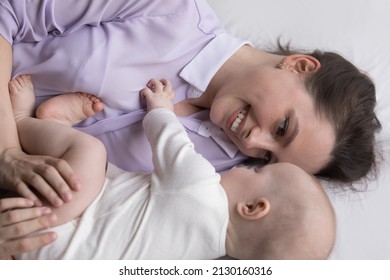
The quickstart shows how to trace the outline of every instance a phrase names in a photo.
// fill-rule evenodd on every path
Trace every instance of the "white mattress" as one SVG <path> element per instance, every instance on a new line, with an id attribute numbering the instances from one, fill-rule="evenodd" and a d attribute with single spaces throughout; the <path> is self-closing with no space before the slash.
<path id="1" fill-rule="evenodd" d="M 336 210 L 338 223 L 336 244 L 330 259 L 390 259 L 390 173 L 390 90 L 390 1 L 386 0 L 331 0 L 323 1 L 301 0 L 275 0 L 271 1 L 249 0 L 208 0 L 231 34 L 250 40 L 257 46 L 261 48 L 274 47 L 279 35 L 283 44 L 291 40 L 291 46 L 310 50 L 316 48 L 340 53 L 361 69 L 368 72 L 376 84 L 378 105 L 377 114 L 384 128 L 378 137 L 383 155 L 383 161 L 380 166 L 380 173 L 378 178 L 368 184 L 368 191 L 357 193 L 347 191 L 341 192 L 329 191 L 330 187 L 326 187 Z"/>

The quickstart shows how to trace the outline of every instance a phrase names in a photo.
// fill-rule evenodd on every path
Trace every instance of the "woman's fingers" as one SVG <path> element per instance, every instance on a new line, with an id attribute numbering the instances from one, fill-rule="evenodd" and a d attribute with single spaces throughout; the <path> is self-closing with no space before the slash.
<path id="1" fill-rule="evenodd" d="M 39 173 L 35 172 L 31 172 L 28 174 L 24 174 L 22 178 L 23 180 L 23 184 L 19 184 L 16 191 L 25 197 L 29 197 L 29 193 L 32 193 L 31 189 L 37 190 L 42 196 L 46 198 L 48 202 L 57 207 L 61 206 L 63 204 L 63 200 L 59 196 L 55 190 L 47 182 Z M 37 206 L 41 206 L 42 202 L 37 199 Z"/>
<path id="2" fill-rule="evenodd" d="M 69 202 L 72 198 L 72 190 L 76 191 L 80 189 L 80 185 L 71 167 L 66 161 L 53 158 L 46 158 L 46 165 L 42 165 L 35 168 L 35 173 L 28 180 L 30 185 L 39 191 L 49 202 L 55 206 L 61 206 L 65 202 Z"/>
<path id="3" fill-rule="evenodd" d="M 51 163 L 49 163 L 53 166 L 54 166 L 63 179 L 62 183 L 66 182 L 67 187 L 68 185 L 72 190 L 76 191 L 80 190 L 81 186 L 79 181 L 76 175 L 70 165 L 64 160 L 60 159 L 56 159 L 50 158 L 50 161 L 55 161 Z"/>
<path id="4" fill-rule="evenodd" d="M 0 258 L 6 258 L 11 255 L 29 251 L 46 245 L 54 241 L 57 237 L 56 233 L 52 232 L 43 233 L 30 237 L 26 237 L 26 235 L 30 234 L 49 227 L 56 221 L 56 216 L 52 214 L 50 209 L 46 207 L 30 207 L 33 205 L 33 201 L 23 198 L 4 198 L 0 200 Z"/>
<path id="5" fill-rule="evenodd" d="M 0 160 L 0 166 L 5 168 L 0 172 L 5 176 L 0 177 L 2 179 L 0 183 L 9 190 L 17 192 L 24 197 L 34 200 L 37 207 L 43 205 L 37 195 L 38 192 L 53 205 L 57 207 L 72 199 L 72 190 L 76 191 L 80 189 L 80 185 L 73 170 L 66 161 L 59 159 L 46 156 L 32 155 L 28 155 L 18 149 L 8 149 Z M 1 164 L 3 160 L 6 164 Z"/>
<path id="6" fill-rule="evenodd" d="M 33 201 L 24 198 L 16 197 L 11 198 L 4 198 L 0 199 L 0 239 L 14 238 L 48 227 L 56 221 L 56 216 L 51 214 L 51 209 L 47 207 L 33 207 Z"/>
<path id="7" fill-rule="evenodd" d="M 0 240 L 12 240 L 16 238 L 20 238 L 25 236 L 31 233 L 50 227 L 56 220 L 56 216 L 53 214 L 49 214 L 42 216 L 29 220 L 24 220 L 8 225 L 2 226 L 0 233 Z M 20 215 L 13 212 L 20 210 L 12 210 L 12 212 L 6 212 L 3 220 L 8 221 L 6 220 L 13 219 L 12 215 Z M 33 209 L 26 209 L 29 210 L 35 210 Z"/>
<path id="8" fill-rule="evenodd" d="M 32 207 L 33 205 L 33 201 L 25 198 L 15 197 L 11 197 L 13 198 L 6 198 L 0 199 L 0 213 L 7 211 L 14 208 L 23 208 Z"/>
<path id="9" fill-rule="evenodd" d="M 51 209 L 47 207 L 33 207 L 35 208 L 21 209 L 14 209 L 6 211 L 0 213 L 0 226 L 7 226 L 25 221 L 33 220 L 33 219 L 45 216 L 51 214 Z M 40 220 L 38 221 L 42 223 L 42 226 L 50 226 L 52 221 L 51 222 L 51 217 L 47 218 L 47 217 L 41 221 Z"/>
<path id="10" fill-rule="evenodd" d="M 57 236 L 56 232 L 47 232 L 32 237 L 28 237 L 20 239 L 10 241 L 2 243 L 0 243 L 0 259 L 5 258 L 9 256 L 19 254 L 25 252 L 31 251 L 49 244 L 56 240 Z"/>

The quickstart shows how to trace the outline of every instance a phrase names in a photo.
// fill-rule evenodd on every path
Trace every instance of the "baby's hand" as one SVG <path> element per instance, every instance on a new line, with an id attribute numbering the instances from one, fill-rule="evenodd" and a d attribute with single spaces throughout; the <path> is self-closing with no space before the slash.
<path id="1" fill-rule="evenodd" d="M 141 96 L 146 99 L 147 105 L 147 110 L 148 112 L 156 108 L 164 108 L 168 109 L 172 111 L 174 110 L 173 100 L 176 93 L 173 91 L 171 83 L 167 80 L 163 79 L 161 80 L 151 79 L 147 84 L 145 88 L 140 92 Z"/>

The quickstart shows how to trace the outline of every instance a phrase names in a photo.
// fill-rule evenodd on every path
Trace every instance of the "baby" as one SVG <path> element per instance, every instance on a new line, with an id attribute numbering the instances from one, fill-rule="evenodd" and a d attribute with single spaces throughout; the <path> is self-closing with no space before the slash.
<path id="1" fill-rule="evenodd" d="M 80 190 L 72 192 L 73 200 L 51 210 L 57 215 L 56 227 L 50 229 L 57 232 L 58 240 L 52 244 L 32 252 L 14 256 L 21 259 L 215 259 L 226 255 L 239 259 L 326 259 L 332 250 L 335 236 L 335 214 L 330 202 L 319 181 L 296 166 L 288 163 L 275 163 L 255 170 L 242 167 L 234 168 L 219 175 L 208 161 L 196 152 L 184 129 L 173 112 L 174 91 L 168 80 L 151 80 L 141 92 L 141 97 L 147 101 L 147 113 L 143 120 L 143 125 L 153 153 L 154 170 L 152 174 L 126 172 L 109 163 L 106 169 L 106 154 L 103 144 L 95 138 L 70 126 L 103 109 L 103 103 L 96 97 L 88 94 L 70 93 L 50 100 L 38 109 L 41 119 L 33 118 L 34 94 L 30 76 L 24 75 L 11 81 L 9 86 L 12 104 L 22 147 L 27 153 L 46 155 L 61 158 L 66 161 L 78 175 L 81 186 Z M 48 113 L 47 108 L 56 113 Z"/>

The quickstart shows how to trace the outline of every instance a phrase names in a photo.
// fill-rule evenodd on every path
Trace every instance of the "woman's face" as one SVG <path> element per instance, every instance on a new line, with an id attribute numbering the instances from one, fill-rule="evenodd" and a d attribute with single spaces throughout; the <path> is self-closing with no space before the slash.
<path id="1" fill-rule="evenodd" d="M 331 152 L 335 141 L 335 131 L 328 120 L 316 113 L 313 101 L 306 89 L 302 78 L 294 72 L 275 68 L 254 68 L 241 73 L 235 80 L 227 81 L 221 89 L 216 94 L 210 110 L 210 117 L 213 122 L 224 130 L 228 136 L 244 154 L 252 157 L 269 159 L 271 163 L 278 162 L 289 162 L 297 165 L 309 173 L 316 173 L 329 161 Z"/>

